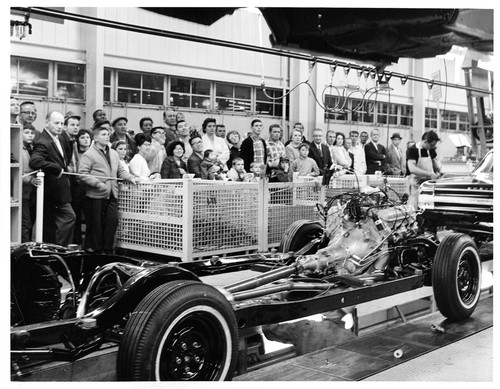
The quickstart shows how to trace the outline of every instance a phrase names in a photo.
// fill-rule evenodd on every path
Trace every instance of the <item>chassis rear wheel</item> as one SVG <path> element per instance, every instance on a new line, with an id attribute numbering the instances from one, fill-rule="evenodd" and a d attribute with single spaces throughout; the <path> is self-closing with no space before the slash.
<path id="1" fill-rule="evenodd" d="M 123 380 L 157 381 L 230 380 L 235 370 L 238 353 L 238 336 L 236 320 L 231 306 L 223 295 L 213 287 L 199 282 L 189 281 L 173 281 L 160 286 L 147 295 L 132 313 L 124 332 L 118 352 L 118 379 Z"/>
<path id="2" fill-rule="evenodd" d="M 438 247 L 435 257 L 432 272 L 432 282 L 435 300 L 439 311 L 446 317 L 452 320 L 460 321 L 469 317 L 475 309 L 478 303 L 480 295 L 481 279 L 481 264 L 480 259 L 476 245 L 473 240 L 469 236 L 457 233 L 453 233 L 445 237 Z"/>
<path id="3" fill-rule="evenodd" d="M 323 235 L 323 228 L 320 222 L 305 220 L 297 220 L 288 227 L 283 236 L 278 250 L 280 252 L 298 251 L 313 240 L 319 238 Z M 310 254 L 315 252 L 319 247 L 319 243 L 309 249 L 305 254 Z"/>

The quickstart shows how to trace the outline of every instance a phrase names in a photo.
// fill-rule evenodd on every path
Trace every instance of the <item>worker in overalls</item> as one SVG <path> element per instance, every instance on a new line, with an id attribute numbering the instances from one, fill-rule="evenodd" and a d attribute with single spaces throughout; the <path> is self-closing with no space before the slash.
<path id="1" fill-rule="evenodd" d="M 429 130 L 423 134 L 422 141 L 418 142 L 412 147 L 408 148 L 406 152 L 407 166 L 407 173 L 410 178 L 410 196 L 408 200 L 408 204 L 413 206 L 417 211 L 418 207 L 418 190 L 420 185 L 425 181 L 432 179 L 436 179 L 442 176 L 441 169 L 441 163 L 437 158 L 436 147 L 440 139 L 435 131 Z"/>

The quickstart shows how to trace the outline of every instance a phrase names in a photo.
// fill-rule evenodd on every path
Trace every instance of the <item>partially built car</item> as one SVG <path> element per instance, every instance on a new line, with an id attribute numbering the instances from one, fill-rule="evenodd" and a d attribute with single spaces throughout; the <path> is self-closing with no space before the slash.
<path id="1" fill-rule="evenodd" d="M 473 313 L 480 296 L 482 258 L 475 241 L 468 234 L 457 232 L 448 234 L 439 242 L 434 234 L 420 231 L 417 219 L 418 211 L 380 190 L 357 190 L 334 195 L 324 204 L 318 205 L 319 221 L 298 220 L 286 230 L 278 250 L 223 258 L 216 257 L 188 262 L 163 263 L 121 255 L 98 255 L 44 243 L 30 243 L 14 248 L 11 255 L 11 348 L 12 379 L 22 378 L 33 365 L 56 360 L 73 361 L 98 350 L 106 343 L 113 342 L 118 346 L 116 370 L 118 379 L 127 381 L 170 380 L 230 380 L 238 369 L 239 334 L 249 328 L 301 318 L 358 304 L 432 285 L 439 310 L 450 320 L 464 320 Z M 212 280 L 230 273 L 239 280 L 219 286 Z"/>

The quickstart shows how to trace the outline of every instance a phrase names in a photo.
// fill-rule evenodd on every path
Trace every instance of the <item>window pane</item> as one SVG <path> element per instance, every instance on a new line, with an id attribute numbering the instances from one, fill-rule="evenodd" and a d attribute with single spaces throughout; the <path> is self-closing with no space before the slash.
<path id="1" fill-rule="evenodd" d="M 109 69 L 104 69 L 104 85 L 108 85 L 107 86 L 111 85 L 111 70 Z"/>
<path id="2" fill-rule="evenodd" d="M 107 102 L 111 101 L 111 92 L 110 88 L 106 87 L 104 88 L 103 99 L 105 101 L 109 101 Z"/>
<path id="3" fill-rule="evenodd" d="M 325 95 L 325 103 L 327 108 L 328 108 L 325 112 L 325 118 L 327 119 L 340 120 L 346 120 L 346 116 L 345 113 L 341 112 L 339 109 L 341 106 L 342 108 L 343 100 L 338 97 L 335 97 L 327 95 L 326 97 Z"/>
<path id="4" fill-rule="evenodd" d="M 250 100 L 251 98 L 251 87 L 235 86 L 235 98 L 240 99 L 245 99 Z"/>
<path id="5" fill-rule="evenodd" d="M 251 102 L 248 100 L 235 100 L 234 107 L 234 111 L 250 111 L 251 109 Z"/>
<path id="6" fill-rule="evenodd" d="M 48 80 L 49 76 L 49 64 L 45 62 L 32 61 L 26 60 L 19 60 L 19 79 L 39 79 Z"/>
<path id="7" fill-rule="evenodd" d="M 192 98 L 191 108 L 203 108 L 205 109 L 210 108 L 210 99 L 206 97 L 194 96 Z"/>
<path id="8" fill-rule="evenodd" d="M 177 78 L 172 78 L 171 81 L 171 91 L 176 92 L 186 93 L 190 93 L 190 80 Z"/>
<path id="9" fill-rule="evenodd" d="M 78 83 L 84 83 L 85 69 L 85 65 L 61 64 L 57 64 L 57 76 L 59 81 L 66 81 Z"/>
<path id="10" fill-rule="evenodd" d="M 210 82 L 208 81 L 193 80 L 193 87 L 192 92 L 193 94 L 204 95 L 210 95 Z"/>
<path id="11" fill-rule="evenodd" d="M 260 89 L 257 89 L 256 98 L 257 100 L 262 101 L 271 101 L 270 98 L 269 97 L 273 97 L 272 96 L 272 91 L 268 91 L 270 90 L 266 89 L 266 93 L 265 94 L 262 88 L 258 88 Z M 267 96 L 265 95 L 267 94 Z"/>
<path id="12" fill-rule="evenodd" d="M 183 107 L 189 107 L 190 105 L 190 96 L 188 95 L 182 94 L 171 94 L 170 99 L 170 105 L 174 106 Z"/>
<path id="13" fill-rule="evenodd" d="M 220 83 L 216 83 L 216 96 L 221 97 L 225 97 L 232 98 L 233 96 L 233 86 L 229 84 Z"/>
<path id="14" fill-rule="evenodd" d="M 84 87 L 83 85 L 66 83 L 58 83 L 57 85 L 57 89 L 56 96 L 60 98 L 83 99 L 85 98 Z"/>
<path id="15" fill-rule="evenodd" d="M 19 94 L 26 94 L 42 96 L 48 96 L 48 81 L 35 81 L 19 80 Z"/>
<path id="16" fill-rule="evenodd" d="M 142 104 L 161 105 L 163 104 L 163 93 L 155 92 L 145 91 L 143 92 L 142 93 Z"/>
<path id="17" fill-rule="evenodd" d="M 11 79 L 11 94 L 16 94 L 18 93 L 17 88 L 17 80 L 12 78 Z"/>
<path id="18" fill-rule="evenodd" d="M 141 86 L 141 75 L 138 73 L 127 72 L 119 71 L 118 74 L 118 85 L 119 87 L 140 88 Z"/>
<path id="19" fill-rule="evenodd" d="M 232 110 L 234 105 L 234 101 L 233 99 L 217 98 L 216 100 L 216 104 L 215 109 L 224 110 Z"/>
<path id="20" fill-rule="evenodd" d="M 163 91 L 163 86 L 164 76 L 159 75 L 155 75 L 143 74 L 143 86 L 142 84 L 143 89 L 159 90 Z"/>
<path id="21" fill-rule="evenodd" d="M 125 89 L 118 89 L 118 96 L 117 101 L 119 102 L 136 103 L 140 103 L 140 96 L 139 91 L 135 90 Z"/>
<path id="22" fill-rule="evenodd" d="M 256 105 L 256 109 L 257 113 L 262 114 L 271 114 L 272 112 L 272 104 L 258 102 Z"/>

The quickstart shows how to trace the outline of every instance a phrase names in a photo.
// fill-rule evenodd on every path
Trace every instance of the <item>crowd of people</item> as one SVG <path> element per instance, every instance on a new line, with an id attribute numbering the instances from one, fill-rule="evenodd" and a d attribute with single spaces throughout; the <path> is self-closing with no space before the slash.
<path id="1" fill-rule="evenodd" d="M 397 133 L 391 135 L 391 144 L 384 146 L 379 142 L 380 132 L 375 127 L 370 133 L 351 130 L 348 137 L 343 132 L 328 130 L 325 140 L 323 130 L 317 128 L 312 131 L 312 141 L 306 140 L 304 125 L 296 122 L 291 130 L 290 139 L 284 143 L 282 127 L 278 124 L 269 125 L 267 140 L 263 138 L 264 126 L 260 119 L 252 119 L 249 130 L 243 140 L 237 130 L 226 131 L 225 126 L 212 118 L 206 118 L 201 125 L 201 133 L 189 126 L 183 114 L 167 107 L 163 113 L 163 124 L 156 126 L 150 117 L 143 117 L 139 123 L 140 132 L 136 134 L 129 130 L 127 117 L 121 116 L 108 121 L 105 110 L 99 109 L 93 113 L 94 123 L 89 130 L 80 128 L 81 117 L 73 112 L 50 111 L 46 116 L 44 129 L 40 131 L 33 126 L 37 113 L 35 103 L 27 101 L 21 103 L 11 98 L 11 122 L 21 124 L 23 136 L 23 196 L 22 241 L 30 241 L 35 212 L 35 188 L 41 183 L 32 172 L 39 170 L 45 172 L 44 241 L 66 246 L 71 243 L 82 244 L 82 220 L 86 225 L 84 249 L 97 252 L 113 252 L 117 221 L 118 180 L 124 180 L 136 183 L 144 180 L 184 178 L 186 174 L 196 178 L 225 181 L 248 182 L 267 176 L 271 182 L 293 181 L 294 174 L 301 176 L 321 176 L 337 168 L 357 174 L 383 174 L 402 177 L 410 175 L 413 188 L 424 179 L 436 178 L 441 173 L 435 150 L 439 138 L 434 131 L 425 132 L 421 142 L 409 144 L 404 152 L 401 146 L 402 137 Z"/>

